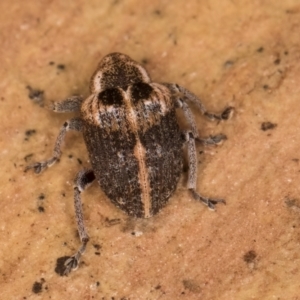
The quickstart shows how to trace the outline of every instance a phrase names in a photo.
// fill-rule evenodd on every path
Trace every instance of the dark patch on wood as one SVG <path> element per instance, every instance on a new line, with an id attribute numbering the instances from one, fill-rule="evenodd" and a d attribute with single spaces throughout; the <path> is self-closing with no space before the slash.
<path id="1" fill-rule="evenodd" d="M 65 268 L 65 262 L 71 257 L 69 256 L 64 256 L 59 258 L 58 258 L 56 262 L 55 271 L 58 275 L 63 276 L 64 276 Z"/>
<path id="2" fill-rule="evenodd" d="M 32 153 L 29 154 L 24 157 L 25 162 L 26 162 L 30 161 L 33 155 Z"/>
<path id="3" fill-rule="evenodd" d="M 269 122 L 263 122 L 261 125 L 261 130 L 265 131 L 273 129 L 278 126 L 277 125 L 277 124 Z"/>
<path id="4" fill-rule="evenodd" d="M 244 254 L 243 259 L 246 263 L 253 263 L 255 260 L 257 256 L 256 252 L 253 250 L 252 250 L 248 251 L 248 252 Z"/>
<path id="5" fill-rule="evenodd" d="M 37 103 L 42 104 L 44 100 L 44 91 L 39 89 L 35 89 L 28 85 L 28 86 L 25 87 L 29 90 L 27 91 L 29 91 L 28 96 L 32 101 Z"/>
<path id="6" fill-rule="evenodd" d="M 201 293 L 201 289 L 202 290 L 199 284 L 194 280 L 187 279 L 182 281 L 184 288 L 188 290 L 193 293 L 197 293 L 195 294 Z"/>
<path id="7" fill-rule="evenodd" d="M 26 136 L 29 137 L 35 134 L 36 132 L 36 130 L 34 129 L 28 129 L 30 130 L 26 130 L 25 133 Z"/>
<path id="8" fill-rule="evenodd" d="M 38 281 L 34 282 L 33 286 L 32 287 L 32 292 L 36 294 L 38 294 L 42 292 L 43 284 L 45 282 L 44 278 L 41 278 L 41 280 L 39 283 Z"/>
<path id="9" fill-rule="evenodd" d="M 30 129 L 25 131 L 25 136 L 24 140 L 27 141 L 28 141 L 30 137 L 36 133 L 36 130 L 34 129 Z"/>
<path id="10" fill-rule="evenodd" d="M 289 208 L 293 208 L 300 209 L 300 200 L 296 198 L 292 198 L 292 199 L 287 197 L 285 201 L 286 206 Z"/>
<path id="11" fill-rule="evenodd" d="M 38 206 L 38 210 L 40 213 L 44 213 L 45 211 L 44 207 L 40 206 Z"/>
<path id="12" fill-rule="evenodd" d="M 99 244 L 93 244 L 93 247 L 97 250 L 99 250 L 103 247 Z"/>
<path id="13" fill-rule="evenodd" d="M 162 14 L 161 10 L 157 9 L 156 8 L 153 12 L 154 15 L 158 16 L 162 16 Z"/>
<path id="14" fill-rule="evenodd" d="M 121 223 L 121 219 L 118 218 L 114 219 L 105 218 L 106 227 L 109 227 L 117 225 Z"/>
<path id="15" fill-rule="evenodd" d="M 280 58 L 277 58 L 274 62 L 275 65 L 279 65 L 281 61 Z"/>
<path id="16" fill-rule="evenodd" d="M 149 59 L 147 58 L 143 58 L 141 61 L 142 64 L 147 65 L 149 63 Z"/>
<path id="17" fill-rule="evenodd" d="M 259 47 L 256 51 L 259 53 L 261 53 L 265 50 L 264 49 L 263 47 Z"/>
<path id="18" fill-rule="evenodd" d="M 63 64 L 58 64 L 57 67 L 57 69 L 61 70 L 65 70 L 65 65 Z"/>
<path id="19" fill-rule="evenodd" d="M 232 60 L 228 60 L 224 63 L 224 67 L 227 68 L 229 68 L 233 66 L 234 65 L 234 61 Z"/>

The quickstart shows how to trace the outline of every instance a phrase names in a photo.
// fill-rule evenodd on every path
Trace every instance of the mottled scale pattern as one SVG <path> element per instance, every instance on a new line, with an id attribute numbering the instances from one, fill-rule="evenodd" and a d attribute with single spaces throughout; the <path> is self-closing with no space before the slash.
<path id="1" fill-rule="evenodd" d="M 97 180 L 103 190 L 110 200 L 118 207 L 131 216 L 142 217 L 144 216 L 144 208 L 141 199 L 141 190 L 138 179 L 138 162 L 133 154 L 133 150 L 136 143 L 136 139 L 134 134 L 130 132 L 126 135 L 118 131 L 114 131 L 107 135 L 106 130 L 92 125 L 84 126 L 84 137 L 94 143 L 86 143 L 90 156 L 91 164 Z M 90 146 L 93 145 L 98 145 L 98 147 Z"/>
<path id="2" fill-rule="evenodd" d="M 175 190 L 182 171 L 182 140 L 176 119 L 174 110 L 171 110 L 161 121 L 160 125 L 156 125 L 150 128 L 144 133 L 139 134 L 143 146 L 147 149 L 146 162 L 149 171 L 151 192 L 151 215 L 155 215 L 166 203 Z"/>
<path id="3" fill-rule="evenodd" d="M 165 86 L 155 83 L 136 82 L 128 86 L 108 88 L 89 98 L 83 103 L 81 111 L 84 120 L 83 135 L 85 139 L 94 173 L 102 189 L 113 203 L 131 216 L 140 217 L 149 217 L 157 213 L 165 204 L 176 188 L 182 169 L 182 140 L 180 130 L 176 120 L 175 107 L 168 90 Z"/>

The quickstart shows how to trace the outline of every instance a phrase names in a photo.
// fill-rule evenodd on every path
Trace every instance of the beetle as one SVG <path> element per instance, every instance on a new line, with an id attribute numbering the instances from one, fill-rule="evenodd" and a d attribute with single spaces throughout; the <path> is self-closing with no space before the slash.
<path id="1" fill-rule="evenodd" d="M 80 115 L 65 122 L 60 131 L 55 144 L 52 157 L 47 160 L 29 165 L 26 170 L 33 169 L 36 173 L 40 173 L 58 161 L 61 155 L 61 145 L 68 130 L 81 131 L 87 148 L 92 168 L 79 171 L 75 179 L 74 196 L 75 213 L 81 245 L 76 253 L 65 262 L 65 276 L 78 267 L 79 261 L 86 248 L 89 238 L 84 224 L 81 194 L 95 179 L 109 199 L 118 207 L 132 217 L 141 218 L 148 218 L 158 213 L 165 205 L 170 197 L 174 192 L 182 172 L 183 160 L 183 145 L 187 144 L 189 166 L 187 187 L 195 199 L 199 200 L 211 209 L 218 203 L 225 200 L 204 197 L 196 191 L 197 169 L 197 159 L 195 141 L 199 141 L 205 144 L 213 145 L 222 142 L 226 137 L 221 134 L 204 139 L 199 138 L 195 121 L 188 103 L 193 103 L 209 120 L 227 120 L 232 115 L 234 108 L 229 106 L 220 114 L 215 114 L 207 111 L 205 107 L 193 93 L 181 86 L 171 83 L 158 83 L 152 82 L 145 68 L 125 54 L 117 53 L 112 53 L 105 56 L 100 62 L 90 81 L 90 95 L 85 99 L 81 96 L 72 96 L 61 102 L 56 102 L 51 105 L 51 109 L 56 112 L 71 112 L 78 111 Z M 190 128 L 185 131 L 181 130 L 176 115 L 176 108 L 181 108 Z"/>

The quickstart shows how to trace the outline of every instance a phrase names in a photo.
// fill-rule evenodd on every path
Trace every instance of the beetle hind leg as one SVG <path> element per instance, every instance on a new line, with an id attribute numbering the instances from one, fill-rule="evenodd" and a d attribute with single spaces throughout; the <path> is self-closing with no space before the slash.
<path id="1" fill-rule="evenodd" d="M 65 268 L 64 275 L 68 275 L 71 271 L 77 269 L 79 264 L 80 259 L 84 252 L 85 252 L 86 246 L 89 240 L 89 237 L 87 233 L 86 228 L 84 224 L 82 204 L 81 197 L 81 192 L 85 190 L 95 179 L 94 171 L 90 169 L 88 170 L 84 170 L 80 171 L 76 177 L 75 181 L 74 194 L 74 203 L 76 219 L 79 236 L 81 241 L 81 245 L 75 254 L 65 261 Z"/>
<path id="2" fill-rule="evenodd" d="M 188 183 L 188 188 L 195 199 L 200 201 L 211 209 L 214 210 L 216 204 L 221 203 L 226 204 L 225 200 L 221 199 L 217 199 L 205 197 L 200 194 L 196 191 L 197 171 L 197 159 L 195 141 L 195 136 L 194 138 L 192 131 L 191 133 L 190 131 L 185 133 L 185 139 L 187 143 L 188 153 L 189 164 Z M 218 137 L 217 141 L 220 139 Z"/>

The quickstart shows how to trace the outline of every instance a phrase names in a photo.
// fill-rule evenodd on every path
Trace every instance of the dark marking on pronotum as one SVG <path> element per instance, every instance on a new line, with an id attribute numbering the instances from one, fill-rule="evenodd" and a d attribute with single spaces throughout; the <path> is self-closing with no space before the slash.
<path id="1" fill-rule="evenodd" d="M 111 89 L 107 89 L 102 92 L 98 94 L 98 99 L 101 103 L 101 104 L 109 106 L 120 106 L 125 103 L 123 101 L 123 96 L 121 90 L 120 90 L 116 88 L 109 88 Z"/>
<path id="2" fill-rule="evenodd" d="M 188 188 L 190 195 L 213 210 L 218 202 L 225 203 L 223 199 L 213 199 L 203 196 L 196 191 L 197 177 L 197 156 L 196 141 L 200 141 L 204 145 L 216 145 L 227 138 L 223 135 L 211 136 L 206 139 L 199 138 L 195 120 L 188 104 L 193 103 L 201 112 L 204 116 L 211 120 L 226 120 L 230 118 L 233 112 L 233 107 L 228 107 L 219 114 L 208 112 L 196 95 L 178 84 L 152 82 L 145 68 L 123 53 L 111 53 L 103 58 L 100 62 L 90 81 L 90 95 L 85 99 L 81 96 L 73 96 L 60 103 L 55 103 L 52 107 L 55 112 L 66 112 L 79 111 L 80 116 L 69 120 L 62 126 L 54 147 L 53 156 L 47 160 L 30 165 L 26 170 L 32 168 L 36 173 L 40 173 L 47 168 L 58 162 L 61 155 L 61 145 L 68 130 L 82 131 L 92 168 L 79 171 L 75 179 L 74 199 L 78 233 L 81 241 L 81 245 L 76 253 L 71 257 L 58 258 L 55 272 L 61 275 L 66 275 L 79 266 L 80 257 L 84 252 L 89 239 L 83 218 L 81 194 L 95 179 L 112 203 L 130 216 L 137 218 L 148 218 L 158 213 L 166 204 L 176 189 L 183 167 L 183 146 L 187 147 L 188 165 Z M 177 108 L 181 108 L 188 124 L 188 130 L 181 129 L 178 122 L 176 112 Z M 120 223 L 120 218 L 105 219 L 106 226 L 112 226 Z M 96 250 L 95 254 L 100 256 L 100 251 Z M 191 290 L 198 290 L 190 285 Z M 135 232 L 133 226 L 130 232 Z"/>
<path id="3" fill-rule="evenodd" d="M 140 82 L 132 85 L 131 90 L 131 95 L 133 103 L 137 103 L 138 101 L 148 99 L 153 91 L 153 89 L 149 84 L 141 82 Z"/>

